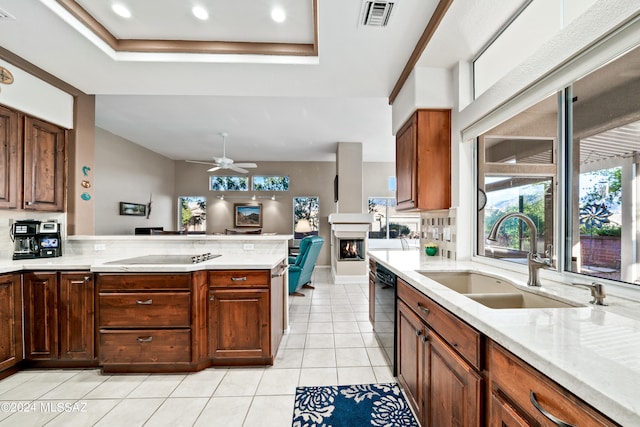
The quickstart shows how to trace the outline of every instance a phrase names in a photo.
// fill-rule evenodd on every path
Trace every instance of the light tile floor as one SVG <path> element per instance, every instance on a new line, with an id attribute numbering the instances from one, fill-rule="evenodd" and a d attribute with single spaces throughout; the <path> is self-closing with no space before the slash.
<path id="1" fill-rule="evenodd" d="M 156 375 L 103 375 L 97 370 L 62 370 L 22 371 L 0 382 L 0 426 L 96 426 L 115 427 L 151 426 L 290 427 L 296 386 L 321 385 L 341 385 L 395 381 L 374 335 L 368 319 L 368 284 L 333 284 L 328 269 L 317 268 L 314 274 L 315 290 L 304 289 L 306 297 L 290 297 L 290 333 L 284 336 L 274 366 L 264 368 L 211 368 L 194 374 Z"/>

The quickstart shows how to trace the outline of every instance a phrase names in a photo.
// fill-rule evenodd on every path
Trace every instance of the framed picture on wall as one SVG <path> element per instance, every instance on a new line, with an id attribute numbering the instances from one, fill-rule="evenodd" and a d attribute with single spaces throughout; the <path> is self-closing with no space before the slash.
<path id="1" fill-rule="evenodd" d="M 262 227 L 262 204 L 236 203 L 234 205 L 234 227 Z"/>
<path id="2" fill-rule="evenodd" d="M 145 216 L 146 214 L 147 204 L 141 204 L 125 202 L 120 202 L 119 206 L 120 206 L 119 212 L 121 216 L 122 215 Z"/>

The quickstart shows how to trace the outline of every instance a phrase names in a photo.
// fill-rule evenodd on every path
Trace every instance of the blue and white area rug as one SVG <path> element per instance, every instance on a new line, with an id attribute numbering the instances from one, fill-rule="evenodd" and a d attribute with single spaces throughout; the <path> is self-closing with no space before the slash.
<path id="1" fill-rule="evenodd" d="M 364 426 L 391 427 L 400 426 L 404 427 L 419 426 L 397 384 L 389 383 L 385 384 L 374 384 L 339 386 L 297 387 L 296 392 L 292 427 L 357 427 Z"/>

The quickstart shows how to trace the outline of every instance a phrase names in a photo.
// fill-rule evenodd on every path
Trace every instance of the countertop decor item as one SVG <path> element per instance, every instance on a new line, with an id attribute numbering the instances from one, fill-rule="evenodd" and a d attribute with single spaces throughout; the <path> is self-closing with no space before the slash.
<path id="1" fill-rule="evenodd" d="M 435 245 L 435 243 L 430 242 L 432 243 L 427 243 L 425 246 L 425 253 L 429 256 L 434 256 L 436 255 L 438 250 L 437 245 Z"/>

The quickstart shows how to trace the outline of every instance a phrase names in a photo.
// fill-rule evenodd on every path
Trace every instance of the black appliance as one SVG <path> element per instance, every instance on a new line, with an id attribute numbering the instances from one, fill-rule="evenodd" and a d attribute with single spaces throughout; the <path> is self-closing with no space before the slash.
<path id="1" fill-rule="evenodd" d="M 396 329 L 396 300 L 397 296 L 396 285 L 396 275 L 392 272 L 380 264 L 376 262 L 376 269 L 374 313 L 374 334 L 390 364 L 394 376 L 397 376 L 396 351 L 397 342 Z"/>
<path id="2" fill-rule="evenodd" d="M 39 227 L 41 222 L 36 220 L 21 220 L 14 222 L 11 226 L 10 235 L 14 243 L 13 260 L 24 259 L 30 259 L 39 257 L 40 245 L 39 247 L 38 233 Z"/>
<path id="3" fill-rule="evenodd" d="M 39 226 L 37 237 L 39 245 L 39 257 L 41 258 L 58 257 L 62 255 L 62 245 L 60 231 L 60 224 L 56 221 L 42 221 Z"/>

